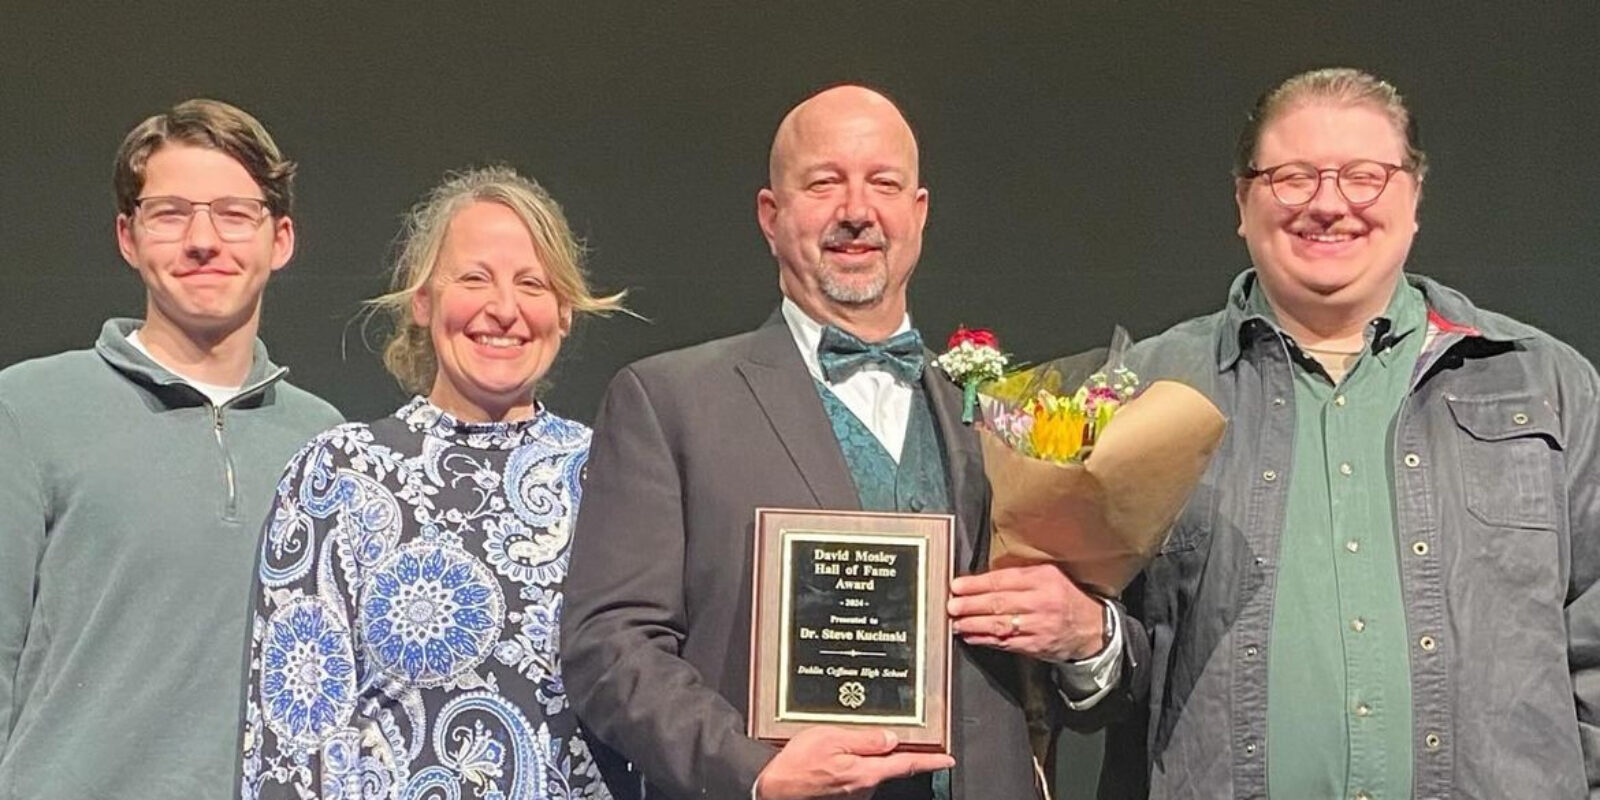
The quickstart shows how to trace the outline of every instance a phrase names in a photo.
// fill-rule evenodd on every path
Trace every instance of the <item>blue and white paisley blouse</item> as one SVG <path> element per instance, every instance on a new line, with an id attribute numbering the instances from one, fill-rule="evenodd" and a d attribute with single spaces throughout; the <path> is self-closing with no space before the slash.
<path id="1" fill-rule="evenodd" d="M 543 410 L 523 422 L 468 424 L 418 398 L 375 424 L 344 424 L 317 437 L 294 458 L 280 481 L 263 539 L 252 633 L 241 792 L 243 798 L 397 798 L 505 800 L 609 798 L 565 696 L 557 652 L 563 583 L 591 430 Z"/>

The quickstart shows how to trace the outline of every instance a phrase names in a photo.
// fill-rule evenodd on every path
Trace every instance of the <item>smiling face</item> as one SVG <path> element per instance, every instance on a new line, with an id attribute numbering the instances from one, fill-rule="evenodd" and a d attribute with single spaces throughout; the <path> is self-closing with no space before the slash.
<path id="1" fill-rule="evenodd" d="M 1279 314 L 1294 318 L 1299 310 L 1319 313 L 1330 309 L 1361 323 L 1383 312 L 1392 295 L 1416 233 L 1419 184 L 1411 171 L 1396 171 L 1377 200 L 1364 206 L 1353 206 L 1339 193 L 1332 173 L 1325 173 L 1316 195 L 1304 206 L 1288 209 L 1276 201 L 1265 177 L 1238 181 L 1236 199 L 1240 215 L 1239 235 L 1244 238 L 1264 291 Z M 1285 111 L 1260 129 L 1253 166 L 1264 168 L 1301 160 L 1321 169 L 1336 169 L 1351 161 L 1370 160 L 1394 164 L 1408 164 L 1405 138 L 1388 115 L 1370 104 L 1344 104 L 1311 100 Z"/>
<path id="2" fill-rule="evenodd" d="M 261 299 L 270 274 L 286 265 L 294 249 L 294 231 L 290 218 L 268 216 L 247 240 L 236 242 L 221 240 L 208 210 L 198 210 L 176 241 L 154 241 L 141 216 L 145 212 L 137 209 L 131 214 L 120 214 L 115 222 L 119 249 L 127 263 L 138 272 L 148 292 L 145 325 L 152 336 L 179 335 L 196 342 L 214 342 L 240 331 L 253 337 L 259 322 Z M 221 150 L 175 143 L 163 146 L 147 160 L 140 197 L 178 196 L 194 202 L 208 202 L 221 197 L 263 198 L 263 192 L 242 164 Z"/>
<path id="3" fill-rule="evenodd" d="M 418 325 L 428 329 L 438 366 L 429 401 L 462 420 L 475 422 L 524 419 L 534 412 L 534 387 L 550 367 L 571 324 L 571 309 L 558 299 L 529 230 L 515 212 L 500 203 L 478 201 L 466 206 L 451 219 L 430 279 L 412 298 L 413 318 Z"/>
<path id="4" fill-rule="evenodd" d="M 908 126 L 896 108 L 882 96 L 862 88 L 846 86 L 818 94 L 792 112 L 780 128 L 773 147 L 770 186 L 758 194 L 758 221 L 780 268 L 780 282 L 785 294 L 817 321 L 839 323 L 866 315 L 893 329 L 905 314 L 906 285 L 920 255 L 928 194 L 918 183 L 916 143 Z"/>

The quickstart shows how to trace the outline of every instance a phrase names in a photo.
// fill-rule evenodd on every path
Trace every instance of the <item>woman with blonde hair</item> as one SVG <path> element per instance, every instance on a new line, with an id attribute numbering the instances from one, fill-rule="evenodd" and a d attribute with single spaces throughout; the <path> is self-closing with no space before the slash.
<path id="1" fill-rule="evenodd" d="M 351 797 L 609 797 L 566 701 L 556 649 L 568 552 L 590 437 L 589 428 L 551 413 L 534 395 L 578 313 L 622 311 L 621 295 L 595 296 L 581 267 L 582 250 L 558 206 L 538 184 L 505 167 L 492 167 L 451 175 L 414 209 L 408 221 L 391 291 L 372 303 L 395 324 L 383 358 L 391 374 L 418 396 L 381 421 L 339 426 L 317 437 L 293 459 L 281 481 L 263 537 L 252 637 L 241 793 L 246 798 Z"/>

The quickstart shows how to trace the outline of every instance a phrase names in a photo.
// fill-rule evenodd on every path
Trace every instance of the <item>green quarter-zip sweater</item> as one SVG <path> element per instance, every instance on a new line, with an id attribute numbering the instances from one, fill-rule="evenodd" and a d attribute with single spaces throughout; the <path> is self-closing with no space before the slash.
<path id="1" fill-rule="evenodd" d="M 221 798 L 233 796 L 253 571 L 262 521 L 284 465 L 310 437 L 342 420 L 334 407 L 282 380 L 287 371 L 272 364 L 259 340 L 242 393 L 220 406 L 138 351 L 125 337 L 141 325 L 135 320 L 109 320 L 92 351 L 73 351 L 0 370 L 0 799 Z"/>

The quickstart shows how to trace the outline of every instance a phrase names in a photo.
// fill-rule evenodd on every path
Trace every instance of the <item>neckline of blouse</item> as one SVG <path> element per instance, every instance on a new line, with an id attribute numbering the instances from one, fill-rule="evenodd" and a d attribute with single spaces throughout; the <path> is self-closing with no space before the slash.
<path id="1" fill-rule="evenodd" d="M 430 402 L 424 396 L 416 396 L 393 414 L 414 431 L 466 446 L 490 449 L 513 449 L 534 440 L 544 438 L 548 428 L 559 420 L 541 403 L 536 403 L 534 415 L 524 420 L 491 422 L 470 422 L 462 420 Z"/>

